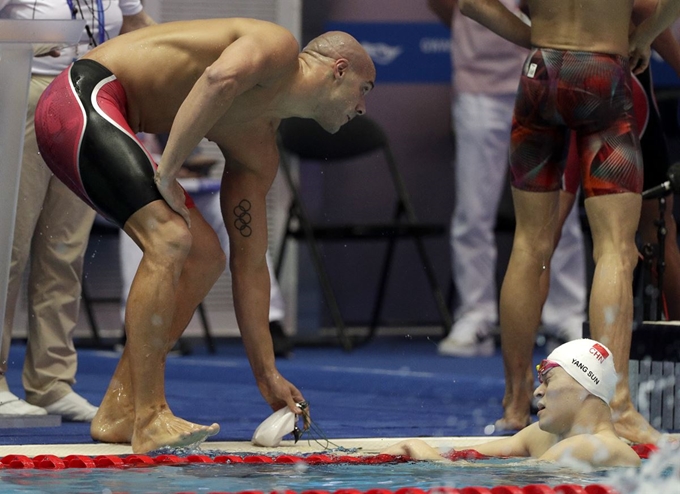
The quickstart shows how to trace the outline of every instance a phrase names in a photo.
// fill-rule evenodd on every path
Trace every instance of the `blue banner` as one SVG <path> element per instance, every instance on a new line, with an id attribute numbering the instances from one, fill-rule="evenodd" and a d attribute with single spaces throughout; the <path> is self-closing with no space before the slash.
<path id="1" fill-rule="evenodd" d="M 356 38 L 372 57 L 377 69 L 377 83 L 451 83 L 450 44 L 450 30 L 440 23 L 382 23 L 334 22 L 327 25 L 328 30 L 338 30 L 347 32 Z"/>

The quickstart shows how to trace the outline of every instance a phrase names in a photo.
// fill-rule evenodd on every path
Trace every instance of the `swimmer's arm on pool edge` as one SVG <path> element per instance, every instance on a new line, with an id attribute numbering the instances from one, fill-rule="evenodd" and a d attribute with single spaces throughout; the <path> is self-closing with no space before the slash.
<path id="1" fill-rule="evenodd" d="M 408 439 L 399 442 L 381 451 L 381 454 L 386 454 L 396 456 L 407 456 L 414 460 L 445 461 L 451 461 L 441 455 L 438 449 L 431 446 L 424 441 L 419 439 Z"/>
<path id="2" fill-rule="evenodd" d="M 484 443 L 471 446 L 462 446 L 455 448 L 459 450 L 473 449 L 483 455 L 500 457 L 501 456 L 522 457 L 530 456 L 530 450 L 527 440 L 535 434 L 529 427 L 519 432 L 511 437 L 501 438 Z M 408 439 L 395 444 L 385 449 L 380 453 L 398 456 L 407 456 L 415 460 L 420 460 L 441 461 L 448 459 L 442 456 L 441 452 L 424 441 L 419 439 Z"/>

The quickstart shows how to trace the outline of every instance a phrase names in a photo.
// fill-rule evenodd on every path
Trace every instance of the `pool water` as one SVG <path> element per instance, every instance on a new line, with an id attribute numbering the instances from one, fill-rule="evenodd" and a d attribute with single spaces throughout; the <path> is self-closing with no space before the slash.
<path id="1" fill-rule="evenodd" d="M 156 466 L 147 468 L 113 469 L 19 470 L 0 469 L 0 493 L 44 493 L 55 494 L 94 493 L 166 493 L 259 490 L 265 492 L 292 490 L 298 492 L 311 489 L 320 489 L 332 492 L 342 488 L 352 488 L 364 491 L 375 488 L 394 489 L 413 486 L 423 489 L 441 486 L 455 487 L 512 485 L 545 484 L 552 486 L 568 483 L 584 484 L 605 483 L 607 471 L 581 473 L 547 464 L 514 460 L 489 459 L 472 463 L 458 462 L 452 464 L 424 462 L 414 462 L 376 465 L 348 464 L 309 465 L 301 463 L 291 464 L 194 464 L 179 466 Z"/>

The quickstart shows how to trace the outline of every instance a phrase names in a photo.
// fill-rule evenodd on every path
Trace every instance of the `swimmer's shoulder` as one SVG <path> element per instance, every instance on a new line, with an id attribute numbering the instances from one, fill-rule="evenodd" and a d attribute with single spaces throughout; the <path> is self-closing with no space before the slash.
<path id="1" fill-rule="evenodd" d="M 640 459 L 633 449 L 612 433 L 601 434 L 580 434 L 561 440 L 543 454 L 540 459 L 548 461 L 569 462 L 573 460 L 585 462 L 597 467 L 621 466 L 634 467 L 640 465 Z"/>

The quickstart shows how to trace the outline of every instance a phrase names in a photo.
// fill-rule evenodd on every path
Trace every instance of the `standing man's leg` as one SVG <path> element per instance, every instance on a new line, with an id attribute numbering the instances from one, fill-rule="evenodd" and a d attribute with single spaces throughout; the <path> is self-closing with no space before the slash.
<path id="1" fill-rule="evenodd" d="M 641 195 L 634 193 L 621 193 L 592 197 L 585 200 L 586 211 L 593 235 L 595 270 L 591 292 L 589 316 L 592 337 L 608 346 L 614 354 L 615 367 L 620 378 L 614 398 L 610 404 L 617 433 L 624 438 L 638 443 L 656 443 L 661 436 L 634 408 L 630 397 L 629 380 L 629 360 L 633 319 L 633 300 L 632 285 L 633 271 L 638 259 L 638 252 L 635 242 L 635 233 L 638 226 L 641 206 Z"/>
<path id="2" fill-rule="evenodd" d="M 77 357 L 73 342 L 73 334 L 79 316 L 83 262 L 95 213 L 51 173 L 40 156 L 36 140 L 33 118 L 38 99 L 53 77 L 32 76 L 30 91 L 21 185 L 19 196 L 20 209 L 30 204 L 39 205 L 38 217 L 24 218 L 20 211 L 17 218 L 17 230 L 26 229 L 19 237 L 32 236 L 19 248 L 24 249 L 30 244 L 30 274 L 28 286 L 28 341 L 22 377 L 27 401 L 34 405 L 47 408 L 48 412 L 60 415 L 67 420 L 91 421 L 97 409 L 71 390 L 77 369 Z M 28 225 L 19 225 L 28 218 Z M 37 195 L 39 203 L 34 202 Z"/>
<path id="3" fill-rule="evenodd" d="M 498 309 L 496 282 L 496 262 L 497 256 L 494 231 L 499 203 L 507 172 L 507 154 L 515 95 L 489 96 L 463 93 L 457 96 L 453 104 L 453 120 L 456 139 L 455 182 L 455 206 L 450 233 L 454 284 L 459 298 L 459 306 L 456 312 L 456 321 L 447 338 L 440 343 L 438 348 L 439 354 L 457 356 L 490 355 L 495 350 L 491 332 L 492 326 L 496 325 Z"/>
<path id="4" fill-rule="evenodd" d="M 540 324 L 542 308 L 549 288 L 551 256 L 553 252 L 555 233 L 558 224 L 559 192 L 528 192 L 512 187 L 516 219 L 516 227 L 511 255 L 501 290 L 500 305 L 501 340 L 506 382 L 503 402 L 504 417 L 496 422 L 496 427 L 501 430 L 515 430 L 524 428 L 530 421 L 530 406 L 533 389 L 532 357 L 537 332 Z"/>
<path id="5" fill-rule="evenodd" d="M 579 215 L 579 209 L 577 205 L 572 207 L 561 229 L 561 235 L 552 257 L 551 264 L 550 289 L 542 313 L 542 321 L 549 339 L 548 349 L 561 343 L 582 337 L 583 322 L 585 321 L 586 300 L 587 296 L 584 240 Z"/>
<path id="6" fill-rule="evenodd" d="M 79 317 L 83 263 L 95 212 L 56 178 L 52 177 L 32 242 L 28 300 L 28 340 L 23 372 L 23 382 L 28 403 L 46 408 L 49 413 L 61 415 L 66 420 L 91 422 L 97 409 L 71 390 L 77 369 L 77 356 L 73 341 L 73 334 Z"/>

